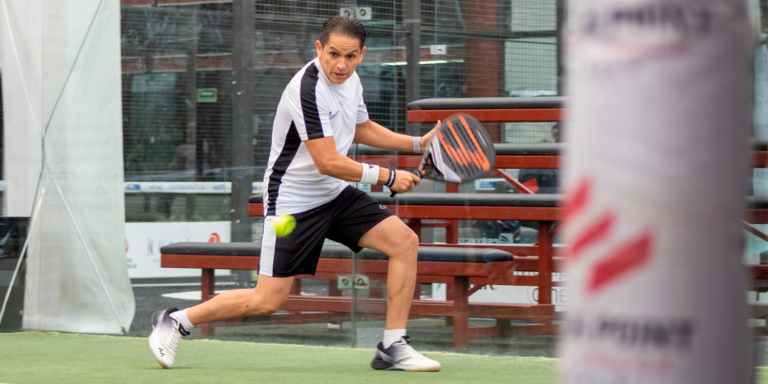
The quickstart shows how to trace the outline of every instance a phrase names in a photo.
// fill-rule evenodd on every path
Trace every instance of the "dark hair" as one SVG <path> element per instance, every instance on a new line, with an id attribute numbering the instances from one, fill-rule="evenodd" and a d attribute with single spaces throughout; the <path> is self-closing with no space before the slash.
<path id="1" fill-rule="evenodd" d="M 557 130 L 557 133 L 555 138 L 554 136 L 555 142 L 559 143 L 563 142 L 563 137 L 564 133 L 563 131 L 561 122 L 556 122 L 551 128 L 551 130 Z"/>
<path id="2" fill-rule="evenodd" d="M 320 43 L 324 46 L 328 43 L 331 33 L 339 33 L 345 36 L 359 39 L 361 48 L 365 45 L 366 35 L 365 29 L 362 24 L 358 20 L 350 18 L 346 16 L 335 16 L 328 19 L 323 25 L 319 39 Z"/>

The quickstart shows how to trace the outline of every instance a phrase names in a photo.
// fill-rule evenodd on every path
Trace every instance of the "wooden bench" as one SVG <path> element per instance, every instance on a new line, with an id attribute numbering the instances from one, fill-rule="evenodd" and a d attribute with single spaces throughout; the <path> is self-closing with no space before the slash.
<path id="1" fill-rule="evenodd" d="M 561 249 L 553 247 L 552 240 L 556 232 L 554 223 L 562 219 L 564 212 L 560 205 L 561 195 L 505 195 L 457 194 L 459 185 L 447 183 L 446 194 L 400 194 L 395 201 L 383 193 L 373 195 L 402 218 L 420 235 L 421 228 L 446 227 L 446 240 L 451 248 L 466 248 L 465 253 L 475 249 L 491 248 L 506 251 L 515 255 L 512 265 L 503 267 L 515 272 L 535 272 L 535 276 L 516 276 L 509 284 L 538 286 L 540 294 L 539 305 L 527 306 L 530 317 L 551 316 L 552 307 L 551 302 L 552 272 L 561 271 Z M 530 98 L 426 99 L 408 103 L 408 123 L 433 123 L 457 112 L 470 113 L 482 122 L 545 122 L 562 120 L 565 97 L 538 97 Z M 533 245 L 507 244 L 458 244 L 458 220 L 525 220 L 538 221 L 538 242 Z M 559 158 L 566 144 L 495 144 L 497 153 L 496 174 L 524 192 L 526 191 L 501 169 L 554 169 L 559 167 Z M 356 145 L 351 155 L 358 161 L 401 168 L 417 168 L 420 158 L 418 154 L 379 150 Z M 242 255 L 231 255 L 215 261 L 186 257 L 173 261 L 175 256 L 170 254 L 162 260 L 176 264 L 163 266 L 203 268 L 204 296 L 213 289 L 213 268 L 235 269 Z M 467 297 L 483 284 L 483 277 L 467 275 L 468 271 L 458 272 L 468 277 L 468 282 L 456 283 L 457 274 L 440 277 L 426 272 L 419 261 L 419 282 L 446 282 L 450 287 L 447 299 Z M 303 308 L 347 308 L 348 302 L 334 298 L 324 302 L 304 298 L 294 301 L 284 321 L 293 316 L 300 322 L 304 314 L 294 312 Z M 752 145 L 752 164 L 756 167 L 768 167 L 768 142 L 753 140 Z M 751 207 L 747 213 L 747 223 L 768 223 L 768 209 Z M 320 264 L 325 268 L 346 270 L 354 262 L 350 259 L 323 258 Z M 249 211 L 252 216 L 263 216 L 261 195 L 250 198 Z M 754 268 L 752 273 L 768 281 L 768 265 Z M 301 276 L 301 278 L 332 278 L 338 274 L 319 270 L 315 277 Z M 382 260 L 355 259 L 354 264 L 358 266 L 386 262 Z M 255 269 L 258 263 L 256 257 L 249 255 L 246 269 Z M 491 334 L 500 332 L 497 327 L 492 330 L 468 330 L 467 334 L 484 332 Z M 425 223 L 422 219 L 443 219 L 446 221 Z M 461 339 L 454 338 L 454 345 L 463 345 Z M 382 301 L 370 304 L 381 309 Z M 441 245 L 422 244 L 422 248 Z M 758 232 L 768 242 L 768 235 Z M 462 262 L 458 268 L 468 268 Z M 374 267 L 371 277 L 377 273 Z M 455 313 L 460 319 L 463 313 Z M 381 189 L 374 185 L 374 191 Z"/>
<path id="2" fill-rule="evenodd" d="M 564 209 L 560 207 L 562 195 L 487 194 L 467 193 L 415 193 L 399 194 L 393 198 L 387 193 L 374 193 L 370 195 L 394 212 L 402 219 L 408 219 L 408 224 L 417 234 L 421 235 L 421 228 L 430 227 L 446 227 L 446 245 L 430 244 L 421 243 L 421 247 L 446 246 L 464 249 L 466 253 L 478 249 L 492 248 L 506 251 L 515 255 L 514 272 L 529 272 L 528 276 L 518 276 L 506 285 L 538 286 L 539 295 L 538 304 L 525 304 L 533 310 L 539 306 L 547 311 L 554 311 L 552 304 L 552 289 L 555 284 L 552 280 L 552 273 L 563 271 L 562 264 L 561 249 L 553 247 L 554 223 L 563 217 Z M 487 220 L 529 220 L 538 221 L 538 243 L 532 245 L 510 244 L 458 244 L 458 221 L 470 219 Z M 477 288 L 448 282 L 448 300 L 454 296 L 463 297 L 475 292 Z M 262 195 L 255 195 L 249 198 L 249 211 L 251 216 L 263 216 Z M 554 333 L 555 329 L 551 324 L 544 323 L 533 332 Z M 445 219 L 445 222 L 422 223 L 422 219 Z"/>
<path id="3" fill-rule="evenodd" d="M 438 98 L 417 100 L 407 104 L 407 123 L 434 123 L 456 113 L 468 113 L 483 123 L 516 122 L 550 122 L 561 121 L 565 113 L 566 97 L 490 97 L 486 98 Z M 496 144 L 498 158 L 496 168 L 535 168 L 539 169 L 556 168 L 557 158 L 566 144 L 534 144 Z M 752 167 L 768 167 L 768 140 L 751 139 Z M 559 149 L 557 154 L 540 155 L 513 153 L 504 153 L 507 148 L 514 150 L 518 148 L 546 148 L 548 146 Z M 418 167 L 418 159 L 413 166 L 414 159 L 401 159 L 401 167 Z M 535 164 L 543 160 L 545 163 Z M 540 159 L 535 156 L 545 156 Z"/>
<path id="4" fill-rule="evenodd" d="M 553 247 L 553 239 L 555 234 L 554 223 L 563 218 L 564 210 L 561 206 L 562 195 L 488 194 L 466 193 L 416 193 L 398 194 L 394 199 L 387 193 L 373 193 L 370 195 L 386 206 L 402 219 L 408 219 L 408 225 L 420 236 L 421 228 L 440 227 L 446 228 L 446 243 L 452 247 L 462 247 L 467 249 L 488 248 L 500 249 L 516 255 L 515 263 L 518 271 L 536 272 L 539 276 L 528 276 L 523 285 L 534 285 L 539 287 L 539 304 L 551 305 L 552 272 L 562 271 L 560 265 L 562 249 Z M 533 245 L 509 244 L 458 244 L 458 220 L 471 220 L 515 220 L 538 221 L 538 242 Z M 262 195 L 254 195 L 249 198 L 249 211 L 251 216 L 263 216 Z M 422 219 L 445 219 L 445 222 L 422 223 Z M 440 246 L 422 243 L 421 246 Z"/>
<path id="5" fill-rule="evenodd" d="M 469 296 L 486 284 L 505 285 L 525 284 L 527 276 L 516 276 L 514 258 L 510 253 L 491 248 L 473 249 L 450 247 L 420 247 L 417 275 L 417 283 L 445 283 L 455 287 L 452 299 L 444 301 L 420 300 L 416 289 L 410 313 L 411 317 L 430 317 L 445 316 L 453 326 L 453 340 L 455 348 L 467 348 L 469 338 L 501 336 L 510 336 L 517 333 L 553 333 L 551 321 L 554 317 L 554 306 L 540 306 L 488 303 L 469 303 Z M 386 280 L 388 261 L 384 254 L 366 248 L 356 255 L 344 246 L 327 245 L 323 248 L 316 275 L 299 275 L 288 300 L 282 308 L 289 313 L 272 315 L 273 321 L 292 323 L 348 321 L 353 310 L 361 320 L 383 319 L 386 312 L 386 303 L 380 283 Z M 203 302 L 214 296 L 214 269 L 234 269 L 257 270 L 260 246 L 254 243 L 175 243 L 161 248 L 161 266 L 172 268 L 202 268 L 201 289 Z M 350 276 L 354 273 L 368 278 L 372 287 L 369 298 L 356 299 L 353 305 L 352 297 L 342 297 L 337 285 L 338 276 Z M 301 279 L 329 280 L 329 296 L 301 296 Z M 496 326 L 469 327 L 469 317 L 496 319 Z M 540 321 L 540 324 L 528 324 L 513 328 L 509 319 Z M 215 324 L 204 324 L 201 331 L 204 337 L 213 335 Z"/>

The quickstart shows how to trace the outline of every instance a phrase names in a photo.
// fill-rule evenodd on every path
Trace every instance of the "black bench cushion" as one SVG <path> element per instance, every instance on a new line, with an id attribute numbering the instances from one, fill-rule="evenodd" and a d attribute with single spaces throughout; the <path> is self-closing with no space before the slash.
<path id="1" fill-rule="evenodd" d="M 505 261 L 514 261 L 511 253 L 495 249 L 485 248 L 430 247 L 419 247 L 418 261 L 460 262 L 477 263 L 483 263 Z M 164 254 L 203 255 L 241 256 L 260 256 L 260 244 L 247 242 L 222 243 L 185 242 L 171 244 L 161 247 L 160 252 Z M 325 245 L 320 258 L 341 259 L 376 260 L 385 260 L 388 258 L 383 253 L 369 249 L 364 249 L 356 255 L 348 248 L 342 245 Z"/>
<path id="2" fill-rule="evenodd" d="M 447 247 L 419 247 L 418 261 L 447 262 L 482 263 L 508 261 L 513 261 L 514 256 L 510 253 L 496 249 L 484 248 L 462 248 L 445 246 Z M 370 260 L 387 260 L 387 256 L 381 252 L 370 249 L 364 249 L 355 256 L 355 259 Z M 325 254 L 326 250 L 329 246 L 325 246 L 322 253 Z M 324 254 L 320 257 L 327 257 Z M 351 250 L 349 255 L 352 255 Z"/>
<path id="3" fill-rule="evenodd" d="M 491 194 L 469 193 L 413 193 L 399 194 L 394 198 L 390 197 L 390 193 L 371 193 L 370 195 L 383 204 L 392 205 L 396 204 L 407 205 L 448 206 L 502 206 L 525 207 L 555 207 L 560 206 L 561 201 L 564 199 L 564 195 L 556 194 Z M 249 198 L 249 203 L 262 203 L 262 195 L 254 195 Z"/>
<path id="4" fill-rule="evenodd" d="M 528 144 L 495 143 L 494 145 L 497 156 L 560 156 L 567 145 L 560 143 L 550 143 Z"/>
<path id="5" fill-rule="evenodd" d="M 753 151 L 768 151 L 768 140 L 754 139 L 750 139 L 750 144 Z"/>
<path id="6" fill-rule="evenodd" d="M 161 254 L 201 255 L 215 255 L 238 256 L 259 256 L 260 252 L 261 244 L 250 242 L 216 243 L 192 242 L 181 242 L 166 245 L 160 248 Z"/>
<path id="7" fill-rule="evenodd" d="M 762 196 L 751 196 L 747 198 L 747 204 L 746 209 L 768 209 L 768 197 Z"/>
<path id="8" fill-rule="evenodd" d="M 407 110 L 435 110 L 458 109 L 529 109 L 552 108 L 562 108 L 565 101 L 565 97 L 490 97 L 488 98 L 440 98 L 424 99 L 411 102 L 407 104 Z"/>
<path id="9" fill-rule="evenodd" d="M 514 144 L 510 143 L 493 143 L 497 156 L 531 156 L 535 155 L 542 156 L 559 156 L 567 144 L 559 143 Z M 401 152 L 376 148 L 359 144 L 352 147 L 349 154 L 353 156 L 358 155 L 374 155 L 383 156 L 387 155 L 391 156 L 398 155 L 403 155 L 420 156 L 422 155 L 410 152 Z"/>

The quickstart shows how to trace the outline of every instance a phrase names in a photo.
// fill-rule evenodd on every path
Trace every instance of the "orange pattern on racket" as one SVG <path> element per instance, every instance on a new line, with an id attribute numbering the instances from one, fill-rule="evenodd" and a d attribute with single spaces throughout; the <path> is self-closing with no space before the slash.
<path id="1" fill-rule="evenodd" d="M 465 130 L 473 142 L 474 151 L 470 151 L 463 145 L 463 140 L 456 130 L 453 124 L 449 120 L 447 123 L 453 137 L 458 144 L 459 148 L 455 148 L 449 144 L 447 138 L 443 136 L 442 132 L 437 132 L 437 135 L 443 147 L 451 158 L 461 165 L 465 166 L 472 164 L 485 171 L 490 170 L 490 166 L 489 162 L 471 131 L 463 116 L 459 116 Z"/>

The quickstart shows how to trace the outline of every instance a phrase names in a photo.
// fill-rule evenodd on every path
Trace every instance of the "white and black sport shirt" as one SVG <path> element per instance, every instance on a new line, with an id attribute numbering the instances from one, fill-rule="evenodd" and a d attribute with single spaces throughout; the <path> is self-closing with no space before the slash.
<path id="1" fill-rule="evenodd" d="M 271 150 L 267 169 L 264 176 L 263 200 L 265 216 L 300 213 L 322 205 L 334 199 L 348 184 L 343 180 L 329 176 L 325 176 L 320 173 L 303 141 L 333 136 L 337 151 L 346 156 L 354 138 L 356 125 L 367 121 L 369 117 L 362 97 L 363 91 L 357 72 L 341 84 L 334 84 L 324 75 L 317 58 L 301 69 L 291 80 L 284 91 L 278 106 L 273 126 Z"/>

